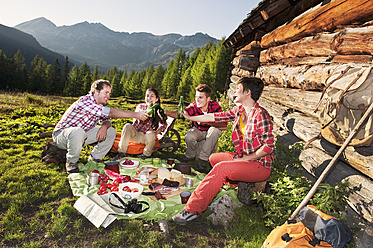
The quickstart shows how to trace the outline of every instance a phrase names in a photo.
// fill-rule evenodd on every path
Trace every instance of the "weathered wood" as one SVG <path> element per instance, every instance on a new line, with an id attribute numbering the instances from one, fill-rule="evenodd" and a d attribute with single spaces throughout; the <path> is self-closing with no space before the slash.
<path id="1" fill-rule="evenodd" d="M 327 58 L 333 55 L 337 55 L 329 62 L 369 62 L 372 60 L 373 48 L 373 26 L 367 26 L 369 27 L 350 28 L 346 28 L 336 33 L 321 33 L 308 37 L 303 38 L 297 41 L 291 42 L 287 44 L 271 47 L 261 52 L 260 57 L 260 63 L 270 63 L 274 62 L 279 63 L 289 62 L 292 60 L 285 60 L 289 58 L 316 57 L 325 57 Z M 361 56 L 353 56 L 341 57 L 338 55 L 363 55 Z"/>
<path id="2" fill-rule="evenodd" d="M 307 36 L 325 31 L 333 31 L 337 25 L 345 25 L 357 21 L 365 21 L 370 20 L 373 9 L 373 1 L 367 0 L 332 0 L 327 3 L 322 3 L 308 10 L 291 21 L 287 24 L 281 26 L 269 33 L 263 36 L 261 40 L 261 44 L 262 48 L 267 48 L 288 42 L 298 40 Z"/>
<path id="3" fill-rule="evenodd" d="M 263 92 L 261 97 L 270 101 L 286 106 L 287 108 L 294 109 L 316 119 L 318 119 L 319 114 L 314 112 L 316 106 L 321 96 L 321 92 L 309 91 L 305 91 L 298 89 L 278 88 L 271 86 L 266 86 Z"/>
<path id="4" fill-rule="evenodd" d="M 276 129 L 282 129 L 296 136 L 301 142 L 307 142 L 318 136 L 320 133 L 320 124 L 317 119 L 296 111 L 292 108 L 289 108 L 280 104 L 262 97 L 258 100 L 260 104 L 267 109 L 273 119 Z M 373 179 L 373 145 L 369 147 L 361 148 L 347 147 L 344 152 L 343 155 L 340 159 L 347 164 L 358 170 L 365 175 Z M 329 154 L 330 156 L 334 156 L 337 152 L 339 147 L 336 146 L 323 139 L 318 138 L 311 142 L 310 145 Z"/>
<path id="5" fill-rule="evenodd" d="M 353 175 L 346 178 L 350 184 L 349 188 L 350 194 L 348 200 L 348 202 L 352 209 L 354 209 L 360 216 L 364 217 L 367 221 L 372 222 L 373 220 L 372 215 L 373 217 L 373 202 L 372 198 L 373 192 L 373 185 L 372 181 L 363 176 L 357 175 Z"/>
<path id="6" fill-rule="evenodd" d="M 327 79 L 335 70 L 343 70 L 344 68 L 351 67 L 355 68 L 362 67 L 367 67 L 372 65 L 372 63 L 341 63 L 331 63 L 333 64 L 308 65 L 295 66 L 281 65 L 280 64 L 267 66 L 263 65 L 259 67 L 256 75 L 262 79 L 265 83 L 270 85 L 272 84 L 283 87 L 290 88 L 288 87 L 295 88 L 306 90 L 321 90 L 324 88 L 324 84 Z"/>

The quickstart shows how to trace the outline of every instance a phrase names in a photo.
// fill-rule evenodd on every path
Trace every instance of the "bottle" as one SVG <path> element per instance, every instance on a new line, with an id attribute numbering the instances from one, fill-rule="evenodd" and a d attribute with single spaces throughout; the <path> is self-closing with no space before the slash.
<path id="1" fill-rule="evenodd" d="M 141 185 L 146 185 L 148 184 L 149 172 L 146 166 L 144 169 L 144 170 L 141 171 L 139 175 L 140 180 L 139 180 Z"/>
<path id="2" fill-rule="evenodd" d="M 146 113 L 152 116 L 153 119 L 154 116 L 156 107 L 159 106 L 159 103 L 155 103 L 154 105 L 151 101 L 150 105 L 145 112 Z"/>
<path id="3" fill-rule="evenodd" d="M 181 114 L 184 112 L 183 100 L 183 96 L 180 96 L 180 100 L 178 106 L 178 118 L 181 119 L 185 117 Z"/>
<path id="4" fill-rule="evenodd" d="M 161 116 L 164 122 L 165 121 L 166 121 L 168 117 L 167 116 L 164 112 L 165 111 L 161 108 L 159 108 L 159 113 Z"/>

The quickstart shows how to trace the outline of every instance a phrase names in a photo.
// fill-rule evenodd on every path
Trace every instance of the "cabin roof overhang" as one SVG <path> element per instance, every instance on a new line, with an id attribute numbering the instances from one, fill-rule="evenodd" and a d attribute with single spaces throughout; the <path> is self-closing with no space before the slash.
<path id="1" fill-rule="evenodd" d="M 273 30 L 291 20 L 302 13 L 324 1 L 321 0 L 263 0 L 254 8 L 231 35 L 227 38 L 223 44 L 225 48 L 234 47 L 238 50 L 253 41 L 259 41 L 263 35 Z"/>

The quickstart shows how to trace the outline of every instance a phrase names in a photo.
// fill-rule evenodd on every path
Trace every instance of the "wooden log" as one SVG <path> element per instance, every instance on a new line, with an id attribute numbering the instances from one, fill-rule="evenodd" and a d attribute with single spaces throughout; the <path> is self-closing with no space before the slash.
<path id="1" fill-rule="evenodd" d="M 298 108 L 298 111 L 295 108 L 290 108 L 273 100 L 269 100 L 263 96 L 259 99 L 259 102 L 270 114 L 273 119 L 276 129 L 281 129 L 293 134 L 302 142 L 309 142 L 320 134 L 321 125 L 316 116 L 311 116 L 305 113 L 299 112 L 303 108 Z M 350 146 L 345 149 L 343 155 L 340 159 L 365 175 L 373 179 L 373 144 L 369 147 L 354 147 Z M 324 151 L 333 156 L 337 153 L 339 147 L 323 139 L 318 138 L 310 143 L 312 146 Z M 297 93 L 294 97 L 288 97 L 288 99 L 296 99 L 298 93 L 295 91 L 287 89 L 282 89 L 283 91 L 287 91 L 291 93 Z M 276 95 L 272 95 L 271 99 L 280 99 Z M 283 97 L 283 94 L 277 94 L 282 97 Z M 316 93 L 314 92 L 307 92 L 310 93 Z M 271 92 L 277 92 L 276 90 Z"/>
<path id="2" fill-rule="evenodd" d="M 314 112 L 321 95 L 321 92 L 309 91 L 305 91 L 298 89 L 277 88 L 272 86 L 265 86 L 261 98 L 265 99 L 273 103 L 280 104 L 288 108 L 296 110 L 305 114 L 318 120 L 319 114 Z M 323 104 L 325 101 L 323 99 Z"/>
<path id="3" fill-rule="evenodd" d="M 291 66 L 285 65 L 268 65 L 270 66 L 263 65 L 259 67 L 256 75 L 262 79 L 266 84 L 270 85 L 272 84 L 278 86 L 287 87 L 291 87 L 306 90 L 320 90 L 324 88 L 324 84 L 327 79 L 335 70 L 343 70 L 348 67 L 356 68 L 360 68 L 367 67 L 373 65 L 370 63 L 341 63 L 333 63 L 329 64 L 321 64 L 312 66 L 310 65 Z"/>
<path id="4" fill-rule="evenodd" d="M 335 55 L 331 61 L 331 62 L 336 63 L 368 63 L 372 62 L 373 56 L 371 55 Z"/>
<path id="5" fill-rule="evenodd" d="M 240 69 L 249 70 L 247 71 L 253 70 L 250 68 L 255 68 L 254 72 L 255 71 L 256 71 L 259 66 L 259 58 L 252 55 L 250 56 L 239 56 L 233 59 L 232 64 L 236 67 Z"/>
<path id="6" fill-rule="evenodd" d="M 281 26 L 269 33 L 263 36 L 261 40 L 261 45 L 263 49 L 293 41 L 298 40 L 304 37 L 312 35 L 312 34 L 327 31 L 333 31 L 337 25 L 345 25 L 357 21 L 365 21 L 370 20 L 373 9 L 373 1 L 367 0 L 332 0 L 327 3 L 322 3 L 308 10 L 291 21 L 287 24 Z"/>
<path id="7" fill-rule="evenodd" d="M 362 54 L 368 54 L 373 55 L 373 41 L 372 43 L 373 35 L 373 26 L 365 26 L 367 27 L 353 28 L 347 28 L 338 33 L 338 35 L 336 36 L 332 45 L 332 49 L 336 51 L 337 54 L 345 55 Z"/>
<path id="8" fill-rule="evenodd" d="M 363 176 L 357 175 L 353 175 L 343 179 L 348 181 L 350 185 L 349 188 L 350 194 L 348 198 L 348 202 L 351 208 L 361 216 L 368 221 L 371 222 L 373 221 L 373 202 L 371 197 L 373 194 L 373 185 L 372 181 Z"/>
<path id="9" fill-rule="evenodd" d="M 277 46 L 268 48 L 260 53 L 260 63 L 284 63 L 289 58 L 318 57 L 322 57 L 327 58 L 334 55 L 332 62 L 348 63 L 349 62 L 370 62 L 372 59 L 371 55 L 373 54 L 373 42 L 370 41 L 373 39 L 373 26 L 367 26 L 369 27 L 347 28 L 335 33 L 321 33 L 308 37 L 303 38 L 300 40 Z M 350 56 L 346 57 L 341 55 L 358 55 L 356 56 Z"/>

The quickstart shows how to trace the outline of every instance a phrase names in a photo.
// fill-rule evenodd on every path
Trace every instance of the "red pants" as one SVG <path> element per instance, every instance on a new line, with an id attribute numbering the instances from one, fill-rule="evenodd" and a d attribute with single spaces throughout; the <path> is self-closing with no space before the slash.
<path id="1" fill-rule="evenodd" d="M 263 166 L 257 161 L 236 161 L 232 158 L 236 153 L 215 153 L 210 156 L 209 161 L 213 168 L 212 169 L 194 191 L 188 201 L 184 209 L 193 214 L 202 214 L 227 180 L 232 181 L 257 182 L 264 181 L 270 176 L 271 170 Z"/>

